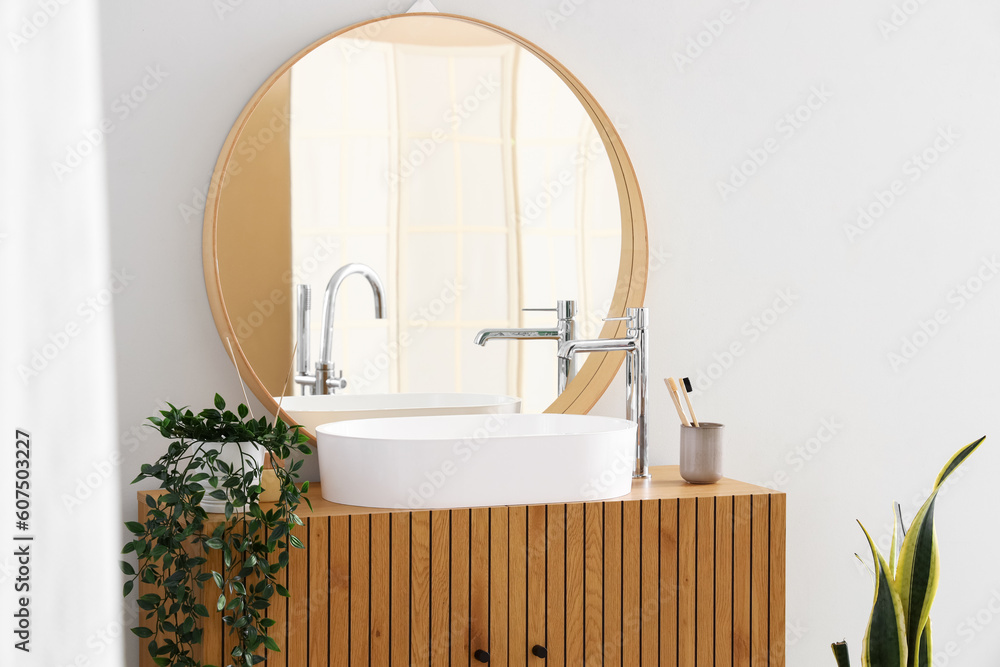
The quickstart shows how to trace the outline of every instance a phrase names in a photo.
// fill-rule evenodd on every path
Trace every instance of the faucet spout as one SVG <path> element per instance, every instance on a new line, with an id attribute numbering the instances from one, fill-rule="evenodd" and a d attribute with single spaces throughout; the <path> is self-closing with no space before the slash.
<path id="1" fill-rule="evenodd" d="M 547 329 L 509 328 L 507 329 L 484 329 L 478 332 L 474 338 L 474 343 L 481 346 L 485 346 L 488 341 L 494 339 L 512 339 L 531 340 L 544 339 L 559 340 L 561 337 L 560 331 L 553 329 Z"/>
<path id="2" fill-rule="evenodd" d="M 555 328 L 518 328 L 484 329 L 479 331 L 475 336 L 473 342 L 478 345 L 483 346 L 491 339 L 524 340 L 557 340 L 560 344 L 575 339 L 575 330 L 576 303 L 572 300 L 558 300 L 555 308 L 527 308 L 523 311 L 540 311 L 555 312 L 557 316 L 557 323 Z M 570 358 L 557 358 L 557 393 L 562 394 L 568 384 L 576 375 L 575 361 Z"/>
<path id="3" fill-rule="evenodd" d="M 576 353 L 624 351 L 631 352 L 635 350 L 635 341 L 629 338 L 624 339 L 608 339 L 574 340 L 564 342 L 559 345 L 557 352 L 557 356 L 563 359 L 572 359 Z"/>
<path id="4" fill-rule="evenodd" d="M 369 266 L 359 263 L 350 263 L 337 270 L 331 277 L 325 289 L 323 309 L 323 320 L 320 335 L 320 346 L 318 364 L 328 365 L 332 363 L 332 335 L 334 324 L 334 314 L 337 296 L 342 283 L 348 276 L 356 274 L 363 276 L 368 282 L 373 291 L 375 315 L 379 319 L 385 319 L 385 289 L 377 273 Z"/>

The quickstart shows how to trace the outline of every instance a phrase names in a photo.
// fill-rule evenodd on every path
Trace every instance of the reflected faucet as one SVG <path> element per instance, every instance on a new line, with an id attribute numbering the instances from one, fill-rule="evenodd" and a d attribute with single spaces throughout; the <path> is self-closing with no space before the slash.
<path id="1" fill-rule="evenodd" d="M 335 365 L 332 359 L 332 338 L 336 300 L 341 285 L 348 276 L 358 274 L 366 278 L 373 291 L 375 311 L 375 316 L 379 319 L 385 319 L 385 289 L 376 272 L 369 266 L 359 263 L 351 263 L 340 268 L 331 277 L 327 284 L 324 296 L 319 356 L 313 373 L 309 373 L 309 321 L 311 305 L 311 287 L 304 285 L 298 285 L 298 350 L 296 356 L 295 382 L 302 386 L 303 394 L 333 394 L 338 389 L 344 389 L 348 383 L 343 378 L 343 370 L 335 375 Z"/>
<path id="2" fill-rule="evenodd" d="M 526 312 L 555 312 L 557 316 L 557 326 L 553 328 L 523 328 L 483 329 L 476 334 L 474 342 L 483 347 L 491 339 L 540 340 L 555 340 L 562 344 L 574 339 L 575 335 L 575 327 L 576 303 L 572 300 L 558 300 L 556 308 L 542 309 L 527 308 L 522 310 Z M 559 395 L 564 391 L 568 382 L 572 380 L 576 372 L 575 360 L 568 358 L 564 359 L 557 357 L 558 389 Z"/>
<path id="3" fill-rule="evenodd" d="M 633 479 L 649 478 L 648 461 L 647 421 L 646 416 L 647 390 L 648 348 L 647 338 L 648 308 L 627 308 L 627 317 L 615 318 L 606 318 L 606 322 L 618 320 L 627 322 L 627 334 L 625 338 L 611 339 L 574 340 L 561 343 L 557 354 L 562 359 L 572 359 L 576 353 L 625 351 L 627 355 L 626 360 L 626 419 L 637 423 L 636 445 L 636 456 Z"/>

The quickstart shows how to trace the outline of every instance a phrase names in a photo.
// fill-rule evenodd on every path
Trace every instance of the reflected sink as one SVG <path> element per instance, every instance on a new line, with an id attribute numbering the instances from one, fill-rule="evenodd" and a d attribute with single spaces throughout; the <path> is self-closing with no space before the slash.
<path id="1" fill-rule="evenodd" d="M 546 414 L 495 414 L 376 419 L 325 424 L 316 428 L 322 498 L 341 504 L 385 508 L 445 508 L 575 502 L 610 499 L 630 493 L 635 452 L 636 424 L 622 419 L 584 415 Z"/>
<path id="2" fill-rule="evenodd" d="M 389 394 L 354 395 L 342 394 L 274 397 L 294 422 L 314 433 L 321 424 L 339 421 L 388 417 L 407 417 L 441 415 L 457 415 L 507 413 L 519 413 L 521 402 L 519 398 L 501 395 L 462 393 L 397 393 Z"/>

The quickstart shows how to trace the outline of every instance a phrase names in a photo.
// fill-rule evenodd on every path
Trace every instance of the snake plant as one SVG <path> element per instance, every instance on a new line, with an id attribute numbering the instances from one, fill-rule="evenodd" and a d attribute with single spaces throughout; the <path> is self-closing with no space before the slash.
<path id="1" fill-rule="evenodd" d="M 935 503 L 943 483 L 981 444 L 985 438 L 981 438 L 957 451 L 944 467 L 936 479 L 932 493 L 919 510 L 908 531 L 904 530 L 897 557 L 897 521 L 894 515 L 892 543 L 888 562 L 879 551 L 868 532 L 861 526 L 868 541 L 876 567 L 874 601 L 862 649 L 862 667 L 932 667 L 930 610 L 939 582 L 939 561 L 934 522 Z M 849 667 L 850 663 L 846 642 L 837 642 L 832 648 L 839 667 Z"/>

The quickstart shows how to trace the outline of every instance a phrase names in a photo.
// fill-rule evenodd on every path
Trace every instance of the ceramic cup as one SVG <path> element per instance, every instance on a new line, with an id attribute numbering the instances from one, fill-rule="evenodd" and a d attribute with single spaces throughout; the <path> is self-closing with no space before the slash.
<path id="1" fill-rule="evenodd" d="M 255 462 L 257 468 L 262 468 L 265 452 L 264 448 L 254 443 L 248 442 L 235 443 L 231 442 L 223 445 L 216 461 L 224 461 L 229 464 L 238 467 L 243 463 L 249 467 L 251 460 Z M 206 494 L 199 505 L 208 512 L 221 513 L 225 511 L 226 501 L 216 499 L 209 496 L 213 489 L 207 479 L 201 483 L 206 490 Z M 220 443 L 204 443 L 204 451 L 212 450 L 219 451 Z M 235 512 L 244 511 L 244 506 L 234 507 Z M 211 473 L 203 466 L 198 469 L 199 472 Z"/>
<path id="2" fill-rule="evenodd" d="M 723 477 L 722 464 L 724 424 L 701 422 L 699 427 L 681 425 L 680 440 L 680 473 L 683 479 L 692 484 L 708 484 L 716 482 Z"/>

